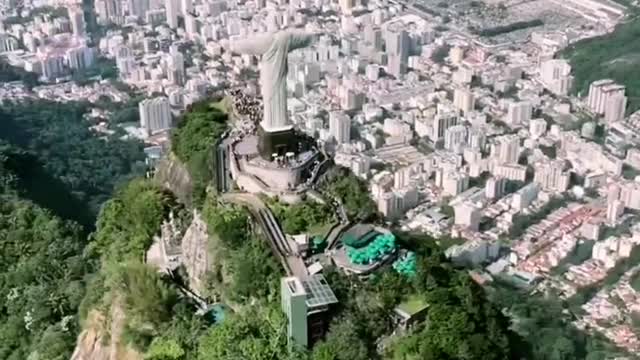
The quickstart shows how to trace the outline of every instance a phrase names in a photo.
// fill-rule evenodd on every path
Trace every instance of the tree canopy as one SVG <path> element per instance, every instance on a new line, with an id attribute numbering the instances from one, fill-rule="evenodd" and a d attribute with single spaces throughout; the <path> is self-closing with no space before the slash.
<path id="1" fill-rule="evenodd" d="M 158 233 L 162 222 L 171 210 L 177 205 L 172 195 L 155 184 L 146 180 L 134 180 L 117 192 L 116 196 L 104 204 L 97 221 L 96 230 L 92 237 L 91 249 L 107 260 L 115 263 L 127 260 L 142 260 L 145 252 L 152 243 L 154 234 Z"/>
<path id="2" fill-rule="evenodd" d="M 88 110 L 87 104 L 78 103 L 61 103 L 39 100 L 16 103 L 4 102 L 0 108 L 0 116 L 3 120 L 0 124 L 0 139 L 11 145 L 24 156 L 28 156 L 34 165 L 26 168 L 39 174 L 29 173 L 22 179 L 27 182 L 41 180 L 47 177 L 63 186 L 75 200 L 87 205 L 88 209 L 84 215 L 78 208 L 76 216 L 71 218 L 80 222 L 84 225 L 90 227 L 102 203 L 108 199 L 115 187 L 137 174 L 142 174 L 144 169 L 144 155 L 141 142 L 130 140 L 122 140 L 115 136 L 101 138 L 88 129 L 91 124 L 82 117 Z M 18 172 L 23 171 L 22 166 L 17 166 Z M 57 203 L 58 207 L 65 204 Z M 53 198 L 58 195 L 50 194 Z"/>
<path id="3" fill-rule="evenodd" d="M 0 300 L 0 358 L 18 360 L 37 355 L 41 359 L 68 359 L 75 343 L 75 336 L 79 328 L 77 310 L 84 295 L 87 274 L 93 270 L 93 262 L 82 254 L 86 242 L 78 225 L 58 218 L 49 212 L 28 201 L 22 200 L 11 194 L 2 194 L 0 198 Z"/>
<path id="4" fill-rule="evenodd" d="M 330 206 L 309 200 L 305 200 L 291 205 L 284 204 L 276 201 L 271 201 L 269 205 L 274 214 L 280 221 L 285 233 L 294 235 L 307 232 L 312 228 L 317 227 L 331 223 L 334 219 L 334 213 Z"/>
<path id="5" fill-rule="evenodd" d="M 217 141 L 226 130 L 228 116 L 219 109 L 212 100 L 206 100 L 192 105 L 179 122 L 172 135 L 172 149 L 176 156 L 186 165 L 193 182 L 193 199 L 195 204 L 202 204 L 206 195 L 205 191 L 207 187 L 215 178 L 213 150 Z"/>
<path id="6" fill-rule="evenodd" d="M 212 327 L 201 339 L 198 349 L 198 360 L 219 359 L 274 360 L 295 360 L 302 359 L 294 352 L 290 353 L 287 346 L 286 325 L 284 316 L 279 309 L 271 305 L 245 308 L 243 312 L 235 315 L 230 319 L 218 326 Z"/>
<path id="7" fill-rule="evenodd" d="M 350 218 L 365 219 L 369 219 L 377 215 L 377 208 L 369 194 L 366 182 L 356 176 L 348 168 L 340 167 L 333 171 L 329 176 L 327 182 L 324 187 L 329 194 L 340 200 Z"/>

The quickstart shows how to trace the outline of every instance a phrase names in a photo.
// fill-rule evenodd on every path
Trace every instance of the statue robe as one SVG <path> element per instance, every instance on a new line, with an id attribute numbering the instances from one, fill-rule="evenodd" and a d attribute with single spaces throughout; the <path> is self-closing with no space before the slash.
<path id="1" fill-rule="evenodd" d="M 289 52 L 309 45 L 313 39 L 315 35 L 291 31 L 281 31 L 274 33 L 256 35 L 251 38 L 238 41 L 231 41 L 230 48 L 233 52 L 261 56 L 260 69 L 260 81 L 264 112 L 261 124 L 262 128 L 268 132 L 282 131 L 291 129 L 292 125 L 288 120 L 287 111 L 287 91 L 286 80 L 288 68 L 287 56 Z"/>

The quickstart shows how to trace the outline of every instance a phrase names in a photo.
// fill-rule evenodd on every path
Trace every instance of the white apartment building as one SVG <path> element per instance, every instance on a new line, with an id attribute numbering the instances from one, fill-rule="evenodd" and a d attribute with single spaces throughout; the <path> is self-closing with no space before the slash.
<path id="1" fill-rule="evenodd" d="M 529 126 L 529 132 L 531 136 L 533 139 L 537 139 L 541 137 L 546 133 L 547 129 L 547 122 L 543 119 L 534 119 L 530 121 Z"/>
<path id="2" fill-rule="evenodd" d="M 557 95 L 564 96 L 568 95 L 573 82 L 573 76 L 570 75 L 571 67 L 567 61 L 563 59 L 550 59 L 541 63 L 540 70 L 540 77 L 542 83 L 546 89 Z"/>
<path id="3" fill-rule="evenodd" d="M 587 100 L 587 104 L 590 110 L 595 114 L 604 115 L 608 104 L 612 99 L 612 98 L 620 95 L 624 96 L 625 92 L 625 86 L 617 84 L 612 79 L 601 79 L 593 82 L 590 86 Z"/>
<path id="4" fill-rule="evenodd" d="M 570 174 L 564 170 L 564 162 L 560 159 L 555 161 L 547 161 L 536 163 L 534 167 L 535 170 L 534 175 L 534 182 L 539 183 L 544 190 L 563 192 L 567 190 L 569 186 Z"/>
<path id="5" fill-rule="evenodd" d="M 520 138 L 516 135 L 504 135 L 496 138 L 496 142 L 492 145 L 491 152 L 491 157 L 495 159 L 500 163 L 505 164 L 516 164 L 518 161 L 520 150 Z"/>
<path id="6" fill-rule="evenodd" d="M 619 121 L 623 120 L 625 116 L 626 107 L 627 103 L 627 97 L 622 93 L 618 92 L 611 96 L 607 101 L 605 105 L 604 117 L 605 123 L 610 124 Z"/>
<path id="7" fill-rule="evenodd" d="M 461 153 L 463 150 L 467 142 L 467 127 L 463 125 L 457 125 L 446 129 L 444 136 L 444 148 L 455 153 Z"/>
<path id="8" fill-rule="evenodd" d="M 454 91 L 453 103 L 454 107 L 460 111 L 465 114 L 473 110 L 475 106 L 475 100 L 474 95 L 471 89 L 467 88 L 456 88 Z"/>
<path id="9" fill-rule="evenodd" d="M 508 105 L 508 110 L 505 122 L 511 125 L 520 125 L 527 122 L 531 120 L 532 114 L 533 109 L 531 104 L 527 101 L 519 101 L 517 102 L 510 102 Z"/>
<path id="10" fill-rule="evenodd" d="M 340 112 L 335 111 L 330 113 L 329 120 L 329 131 L 331 135 L 335 140 L 339 144 L 344 144 L 350 142 L 351 120 L 347 114 Z"/>
<path id="11" fill-rule="evenodd" d="M 171 128 L 172 122 L 171 112 L 169 102 L 166 97 L 159 97 L 152 99 L 145 99 L 139 103 L 139 108 L 141 128 L 143 128 L 146 134 L 150 135 L 157 132 Z"/>
<path id="12" fill-rule="evenodd" d="M 178 29 L 178 16 L 180 12 L 180 5 L 179 0 L 165 0 L 166 21 L 170 28 L 174 29 Z"/>

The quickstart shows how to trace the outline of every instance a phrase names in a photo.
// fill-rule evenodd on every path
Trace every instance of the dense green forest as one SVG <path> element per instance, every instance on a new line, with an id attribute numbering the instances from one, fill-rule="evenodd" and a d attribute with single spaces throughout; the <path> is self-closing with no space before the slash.
<path id="1" fill-rule="evenodd" d="M 592 360 L 606 360 L 629 355 L 619 350 L 608 341 L 599 335 L 584 333 L 570 324 L 573 319 L 573 315 L 557 297 L 553 296 L 544 297 L 540 296 L 531 296 L 527 292 L 511 288 L 507 285 L 499 284 L 489 290 L 491 300 L 502 308 L 507 309 L 512 316 L 518 319 L 514 324 L 514 329 L 525 338 L 530 345 L 532 359 L 563 360 L 577 359 Z"/>
<path id="2" fill-rule="evenodd" d="M 80 327 L 78 320 L 78 309 L 83 298 L 89 274 L 93 272 L 96 262 L 91 256 L 86 256 L 84 252 L 87 241 L 83 228 L 76 223 L 62 219 L 31 201 L 22 199 L 23 194 L 34 195 L 34 185 L 49 186 L 54 196 L 45 200 L 66 201 L 62 194 L 54 193 L 65 188 L 52 182 L 32 156 L 3 142 L 0 147 L 0 358 L 9 360 L 36 359 L 67 360 L 73 347 Z"/>
<path id="3" fill-rule="evenodd" d="M 596 80 L 610 78 L 626 86 L 628 101 L 627 113 L 630 113 L 640 109 L 640 74 L 637 70 L 640 63 L 640 22 L 640 18 L 636 17 L 627 22 L 618 25 L 612 33 L 603 36 L 582 40 L 571 45 L 560 52 L 559 56 L 565 58 L 570 61 L 575 78 L 574 91 L 583 95 L 587 95 L 590 83 Z"/>
<path id="4" fill-rule="evenodd" d="M 135 163 L 142 160 L 141 144 L 115 138 L 101 139 L 88 130 L 89 123 L 82 118 L 88 108 L 83 104 L 65 104 L 42 101 L 32 101 L 21 103 L 3 103 L 0 110 L 0 202 L 0 358 L 13 360 L 32 359 L 67 360 L 73 349 L 80 326 L 78 315 L 89 283 L 93 283 L 93 275 L 98 267 L 97 253 L 88 250 L 87 230 L 93 227 L 101 203 L 110 197 L 117 184 L 135 174 Z"/>
<path id="5" fill-rule="evenodd" d="M 329 205 L 316 202 L 306 198 L 305 200 L 295 204 L 290 205 L 268 199 L 268 205 L 273 212 L 276 218 L 280 219 L 281 225 L 285 233 L 290 234 L 298 234 L 310 232 L 328 225 L 337 220 L 334 211 Z"/>
<path id="6" fill-rule="evenodd" d="M 86 238 L 78 225 L 61 219 L 31 202 L 19 199 L 15 194 L 5 192 L 0 197 L 0 270 L 0 358 L 10 360 L 24 360 L 37 353 L 38 359 L 67 360 L 73 348 L 79 328 L 78 317 L 78 309 L 84 294 L 88 274 L 92 272 L 93 264 L 91 258 L 86 258 L 83 254 Z"/>
<path id="7" fill-rule="evenodd" d="M 376 205 L 370 196 L 367 184 L 363 179 L 359 178 L 348 169 L 343 167 L 334 167 L 325 177 L 322 181 L 321 186 L 325 192 L 342 203 L 349 218 L 355 220 L 364 220 L 371 221 L 375 220 L 378 214 Z"/>
<path id="8" fill-rule="evenodd" d="M 15 164 L 14 170 L 22 175 L 20 179 L 26 183 L 28 191 L 24 196 L 34 195 L 33 200 L 46 206 L 55 208 L 58 215 L 77 221 L 86 227 L 91 227 L 102 203 L 107 200 L 116 186 L 132 177 L 143 173 L 145 168 L 143 146 L 140 142 L 132 140 L 122 140 L 116 136 L 100 137 L 89 130 L 90 122 L 84 119 L 89 105 L 81 103 L 60 103 L 42 100 L 33 100 L 17 103 L 6 102 L 0 106 L 0 139 L 11 146 L 16 155 L 28 162 L 23 166 L 22 161 Z M 66 203 L 63 198 L 70 199 Z"/>

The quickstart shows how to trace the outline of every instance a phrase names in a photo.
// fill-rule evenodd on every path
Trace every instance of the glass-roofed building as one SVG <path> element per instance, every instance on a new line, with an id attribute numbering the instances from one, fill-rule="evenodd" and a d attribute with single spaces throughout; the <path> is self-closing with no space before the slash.
<path id="1" fill-rule="evenodd" d="M 326 328 L 326 320 L 324 314 L 328 310 L 330 305 L 338 302 L 337 298 L 326 281 L 323 275 L 316 274 L 304 279 L 296 277 L 286 277 L 281 279 L 281 295 L 282 309 L 288 320 L 288 336 L 290 341 L 294 341 L 299 346 L 308 347 L 314 343 L 322 337 Z"/>

